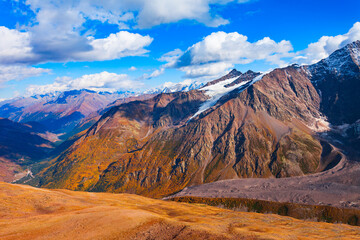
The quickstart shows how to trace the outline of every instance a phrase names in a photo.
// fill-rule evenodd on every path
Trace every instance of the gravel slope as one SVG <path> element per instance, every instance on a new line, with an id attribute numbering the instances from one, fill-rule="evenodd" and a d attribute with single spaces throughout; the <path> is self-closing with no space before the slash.
<path id="1" fill-rule="evenodd" d="M 226 197 L 237 198 L 245 198 L 274 201 L 283 202 L 287 202 L 322 205 L 328 205 L 340 207 L 360 208 L 360 162 L 351 162 L 343 158 L 339 164 L 334 168 L 327 171 L 315 174 L 298 177 L 282 178 L 251 178 L 245 179 L 225 180 L 186 188 L 180 192 L 169 197 L 188 196 L 226 198 Z"/>

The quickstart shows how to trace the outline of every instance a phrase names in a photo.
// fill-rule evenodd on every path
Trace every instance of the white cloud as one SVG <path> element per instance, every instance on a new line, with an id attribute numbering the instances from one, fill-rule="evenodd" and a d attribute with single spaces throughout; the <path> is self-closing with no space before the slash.
<path id="1" fill-rule="evenodd" d="M 146 73 L 142 75 L 141 79 L 151 79 L 159 76 L 163 74 L 165 70 L 165 69 L 166 68 L 162 67 L 159 69 L 154 70 L 151 74 L 148 74 Z"/>
<path id="2" fill-rule="evenodd" d="M 12 30 L 2 26 L 0 26 L 0 63 L 8 63 L 25 62 L 33 58 L 32 49 L 30 45 L 30 38 L 29 33 L 25 32 L 21 32 L 17 30 Z"/>
<path id="3" fill-rule="evenodd" d="M 148 52 L 145 48 L 154 40 L 150 37 L 124 31 L 112 34 L 102 39 L 95 39 L 93 29 L 86 29 L 85 23 L 89 20 L 97 20 L 103 23 L 117 24 L 119 29 L 140 28 L 148 28 L 156 25 L 176 22 L 185 19 L 199 22 L 209 26 L 218 26 L 229 22 L 225 19 L 211 12 L 214 5 L 224 5 L 234 1 L 240 3 L 245 1 L 225 0 L 155 0 L 151 1 L 143 0 L 104 1 L 88 0 L 56 0 L 52 1 L 34 0 L 25 0 L 13 5 L 20 8 L 13 10 L 22 12 L 31 11 L 35 14 L 29 24 L 21 27 L 24 31 L 0 27 L 0 64 L 33 64 L 47 62 L 92 61 L 112 60 L 127 56 L 136 56 L 143 55 Z M 25 11 L 25 6 L 29 8 Z"/>
<path id="4" fill-rule="evenodd" d="M 290 42 L 283 40 L 279 42 L 276 42 L 268 37 L 252 43 L 248 41 L 247 37 L 236 32 L 228 33 L 222 32 L 215 32 L 207 36 L 201 41 L 188 48 L 187 51 L 180 55 L 172 54 L 173 52 L 167 54 L 162 57 L 161 60 L 167 60 L 169 63 L 164 66 L 177 68 L 186 73 L 186 77 L 195 78 L 193 77 L 210 76 L 217 75 L 232 67 L 235 64 L 245 64 L 253 62 L 257 60 L 265 60 L 272 64 L 283 65 L 286 63 L 281 59 L 292 56 L 294 55 L 291 52 L 293 48 Z M 178 53 L 181 51 L 177 51 L 174 53 Z"/>
<path id="5" fill-rule="evenodd" d="M 292 60 L 295 62 L 309 64 L 315 63 L 320 60 L 329 56 L 333 52 L 338 49 L 352 42 L 360 39 L 360 22 L 356 22 L 350 30 L 346 34 L 334 36 L 324 36 L 320 38 L 317 42 L 309 44 L 308 47 L 304 50 L 297 52 L 296 57 Z"/>
<path id="6" fill-rule="evenodd" d="M 61 91 L 71 90 L 88 89 L 96 91 L 106 91 L 113 92 L 119 90 L 127 90 L 139 88 L 143 85 L 141 82 L 135 81 L 130 79 L 128 75 L 122 74 L 110 73 L 105 71 L 100 73 L 94 74 L 84 75 L 81 77 L 74 79 L 67 77 L 56 78 L 54 83 L 45 85 L 31 85 L 25 90 L 27 91 L 26 95 L 44 94 L 52 92 Z"/>
<path id="7" fill-rule="evenodd" d="M 183 67 L 181 67 L 178 69 L 184 72 L 185 72 L 185 77 L 192 78 L 198 78 L 205 77 L 204 80 L 209 79 L 205 76 L 209 76 L 211 78 L 222 75 L 227 72 L 228 72 L 230 68 L 234 68 L 234 64 L 227 62 L 216 62 L 214 63 L 210 63 L 199 65 L 191 65 Z"/>
<path id="8" fill-rule="evenodd" d="M 220 32 L 215 32 L 207 36 L 201 41 L 196 43 L 183 52 L 179 48 L 163 55 L 159 60 L 166 62 L 163 67 L 176 68 L 185 73 L 185 77 L 192 78 L 197 78 L 198 80 L 218 77 L 226 72 L 236 64 L 247 64 L 259 60 L 263 60 L 272 65 L 276 65 L 282 67 L 292 63 L 307 64 L 311 64 L 329 56 L 334 51 L 352 42 L 360 39 L 360 22 L 356 22 L 350 30 L 346 34 L 334 36 L 324 36 L 320 38 L 318 42 L 309 44 L 307 48 L 301 51 L 293 52 L 292 44 L 288 41 L 284 40 L 276 42 L 268 37 L 262 39 L 255 42 L 249 42 L 247 36 L 234 32 L 230 33 Z"/>
<path id="9" fill-rule="evenodd" d="M 136 71 L 138 69 L 134 66 L 132 66 L 127 70 L 132 71 Z"/>
<path id="10" fill-rule="evenodd" d="M 220 16 L 211 16 L 210 11 L 210 4 L 225 4 L 231 1 L 196 0 L 174 0 L 170 1 L 166 0 L 154 0 L 150 1 L 145 0 L 141 1 L 136 1 L 139 3 L 137 7 L 139 12 L 137 17 L 138 27 L 142 28 L 146 28 L 165 23 L 169 23 L 176 22 L 183 19 L 194 20 L 204 24 L 211 27 L 219 27 L 217 26 L 228 24 L 229 22 L 228 20 L 224 19 Z"/>
<path id="11" fill-rule="evenodd" d="M 21 32 L 17 30 L 12 30 L 5 27 L 0 27 L 0 64 L 34 63 L 52 61 L 96 61 L 111 60 L 129 56 L 141 56 L 149 51 L 144 48 L 150 45 L 153 40 L 150 36 L 143 36 L 139 34 L 122 31 L 115 34 L 111 34 L 106 38 L 100 39 L 96 39 L 89 37 L 82 39 L 72 34 L 62 37 L 49 35 L 35 40 L 36 37 L 30 38 L 35 33 Z"/>
<path id="12" fill-rule="evenodd" d="M 148 28 L 156 25 L 177 22 L 184 19 L 196 21 L 206 25 L 216 27 L 229 22 L 220 16 L 212 14 L 212 6 L 217 5 L 224 5 L 235 0 L 151 0 L 142 0 L 102 1 L 92 0 L 55 0 L 51 1 L 35 0 L 24 0 L 28 10 L 33 12 L 34 16 L 28 26 L 22 26 L 28 32 L 20 32 L 16 30 L 10 30 L 4 27 L 0 28 L 0 61 L 7 64 L 14 63 L 35 63 L 53 61 L 57 62 L 76 61 L 86 61 L 111 60 L 126 56 L 135 56 L 142 55 L 148 51 L 143 49 L 153 41 L 152 37 L 121 31 L 102 39 L 95 39 L 90 35 L 94 34 L 93 29 L 86 29 L 85 23 L 89 20 L 97 20 L 103 23 L 117 24 L 120 29 L 139 28 Z M 244 1 L 235 1 L 239 4 Z"/>
<path id="13" fill-rule="evenodd" d="M 27 0 L 26 2 L 37 15 L 43 15 L 48 17 L 48 23 L 53 17 L 57 18 L 59 13 L 70 17 L 74 20 L 71 12 L 77 13 L 80 18 L 76 21 L 80 26 L 85 18 L 118 25 L 122 28 L 129 28 L 129 25 L 141 28 L 147 28 L 161 24 L 171 23 L 179 21 L 184 19 L 196 21 L 212 27 L 217 27 L 228 23 L 228 20 L 224 19 L 220 16 L 211 13 L 213 5 L 224 5 L 230 2 L 235 2 L 239 4 L 250 1 L 242 0 L 239 1 L 229 0 L 154 0 L 150 1 L 146 0 L 132 0 L 110 1 L 84 0 L 56 0 L 52 1 L 34 0 Z M 63 18 L 62 21 L 71 22 Z M 38 20 L 46 20 L 40 18 L 37 16 Z"/>
<path id="14" fill-rule="evenodd" d="M 236 63 L 249 63 L 255 60 L 273 60 L 269 57 L 276 54 L 281 55 L 287 55 L 289 51 L 294 50 L 290 42 L 284 40 L 278 43 L 272 40 L 268 36 L 256 42 L 251 43 L 247 40 L 247 36 L 242 35 L 236 32 L 231 33 L 219 32 L 215 32 L 205 38 L 201 41 L 195 44 L 187 50 L 191 57 L 191 64 L 201 64 L 224 61 Z M 185 62 L 179 62 L 178 65 L 185 64 L 187 60 L 185 56 Z"/>
<path id="15" fill-rule="evenodd" d="M 130 33 L 126 31 L 121 31 L 115 34 L 110 34 L 109 37 L 102 39 L 94 39 L 93 37 L 89 37 L 89 43 L 92 47 L 92 50 L 78 53 L 74 56 L 74 60 L 94 61 L 98 61 L 118 59 L 123 57 L 130 56 L 139 56 L 143 55 L 149 51 L 143 48 L 147 46 L 154 40 L 148 36 L 143 36 L 139 34 Z"/>
<path id="16" fill-rule="evenodd" d="M 174 50 L 164 54 L 163 56 L 158 59 L 159 61 L 164 62 L 168 62 L 163 66 L 166 67 L 172 67 L 176 63 L 180 56 L 184 53 L 183 51 L 179 49 L 176 49 Z"/>
<path id="17" fill-rule="evenodd" d="M 38 68 L 22 66 L 23 65 L 10 65 L 12 66 L 6 65 L 0 65 L 0 84 L 11 80 L 22 80 L 31 77 L 38 76 L 44 73 L 48 73 L 52 71 L 49 69 Z"/>

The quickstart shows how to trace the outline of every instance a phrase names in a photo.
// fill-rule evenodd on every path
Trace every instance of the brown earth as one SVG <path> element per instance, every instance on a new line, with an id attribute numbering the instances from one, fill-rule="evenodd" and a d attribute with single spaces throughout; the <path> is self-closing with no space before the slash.
<path id="1" fill-rule="evenodd" d="M 237 212 L 199 204 L 190 204 L 162 201 L 129 194 L 121 194 L 74 192 L 66 190 L 56 190 L 38 189 L 27 186 L 0 183 L 0 239 L 7 239 L 335 239 L 360 239 L 360 228 L 343 224 L 334 224 L 304 221 L 272 214 L 263 214 L 243 212 Z"/>

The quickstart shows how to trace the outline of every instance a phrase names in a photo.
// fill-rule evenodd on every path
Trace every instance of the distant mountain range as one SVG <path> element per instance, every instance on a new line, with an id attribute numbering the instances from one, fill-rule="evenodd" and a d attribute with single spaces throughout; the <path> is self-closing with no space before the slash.
<path id="1" fill-rule="evenodd" d="M 116 92 L 112 93 L 108 92 L 97 92 L 85 89 L 79 90 L 72 90 L 61 92 L 50 93 L 43 95 L 36 95 L 29 97 L 20 97 L 8 100 L 0 101 L 0 117 L 9 119 L 13 121 L 22 123 L 35 122 L 43 126 L 44 130 L 59 134 L 71 131 L 85 118 L 94 117 L 98 111 L 102 112 L 112 106 L 134 100 L 142 100 L 160 93 L 166 93 L 182 91 L 187 91 L 199 88 L 204 84 L 198 83 L 167 83 L 165 85 L 142 92 Z"/>
<path id="2" fill-rule="evenodd" d="M 184 81 L 186 82 L 174 83 L 166 83 L 157 88 L 153 88 L 148 90 L 146 90 L 141 94 L 154 94 L 167 93 L 180 92 L 184 92 L 201 88 L 204 84 L 205 83 L 195 82 L 190 82 Z"/>
<path id="3" fill-rule="evenodd" d="M 98 121 L 102 114 L 115 106 L 132 101 L 143 100 L 150 98 L 161 92 L 185 91 L 201 86 L 189 83 L 189 85 L 183 84 L 168 84 L 160 88 L 153 89 L 147 93 L 123 92 L 117 92 L 113 93 L 105 92 L 97 92 L 85 89 L 51 93 L 43 95 L 37 95 L 29 97 L 20 97 L 0 102 L 0 131 L 2 135 L 0 141 L 0 180 L 12 181 L 24 175 L 28 166 L 52 156 L 62 151 L 77 139 L 76 135 L 86 129 Z M 47 147 L 38 147 L 41 145 L 47 145 Z"/>
<path id="4" fill-rule="evenodd" d="M 115 106 L 104 112 L 99 120 L 94 124 L 68 148 L 47 168 L 38 174 L 31 184 L 45 187 L 92 191 L 125 192 L 160 197 L 176 192 L 188 186 L 229 179 L 257 177 L 287 177 L 319 172 L 333 168 L 342 160 L 342 151 L 349 160 L 359 160 L 360 115 L 358 94 L 360 90 L 360 41 L 356 41 L 336 51 L 327 58 L 315 64 L 307 66 L 294 65 L 274 70 L 268 73 L 258 73 L 250 71 L 243 73 L 233 69 L 228 75 L 208 83 L 199 89 L 179 92 L 166 91 L 148 99 L 128 102 Z"/>
<path id="5" fill-rule="evenodd" d="M 124 98 L 130 95 L 132 93 L 118 93 L 114 94 L 108 93 L 99 93 L 88 90 L 73 90 L 54 94 L 39 95 L 23 98 L 19 98 L 2 102 L 0 104 L 0 117 L 7 118 L 14 121 L 23 123 L 32 122 L 36 122 L 43 126 L 44 130 L 59 134 L 71 131 L 81 119 L 114 101 L 119 98 Z"/>

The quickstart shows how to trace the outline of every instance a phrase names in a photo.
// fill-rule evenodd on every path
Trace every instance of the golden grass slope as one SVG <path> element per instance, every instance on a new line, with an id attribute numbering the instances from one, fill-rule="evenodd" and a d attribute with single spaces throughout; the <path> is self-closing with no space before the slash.
<path id="1" fill-rule="evenodd" d="M 303 221 L 271 214 L 265 214 L 238 212 L 197 204 L 191 204 L 163 201 L 127 194 L 75 192 L 67 190 L 55 190 L 39 189 L 27 186 L 0 183 L 0 239 L 335 239 L 360 239 L 360 228 L 342 224 L 332 224 Z"/>

